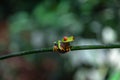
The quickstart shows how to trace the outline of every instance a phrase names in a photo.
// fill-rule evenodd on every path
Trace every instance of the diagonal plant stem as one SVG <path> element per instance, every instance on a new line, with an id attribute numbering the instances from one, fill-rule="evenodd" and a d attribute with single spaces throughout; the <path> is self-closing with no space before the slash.
<path id="1" fill-rule="evenodd" d="M 1 60 L 13 57 L 21 56 L 26 55 L 39 53 L 48 52 L 53 52 L 53 48 L 51 47 L 49 48 L 43 48 L 36 50 L 30 50 L 26 51 L 16 52 L 14 53 L 1 56 L 0 55 L 0 60 Z M 120 44 L 112 44 L 110 45 L 86 45 L 76 46 L 72 46 L 71 51 L 79 50 L 83 50 L 96 49 L 107 49 L 120 48 Z"/>

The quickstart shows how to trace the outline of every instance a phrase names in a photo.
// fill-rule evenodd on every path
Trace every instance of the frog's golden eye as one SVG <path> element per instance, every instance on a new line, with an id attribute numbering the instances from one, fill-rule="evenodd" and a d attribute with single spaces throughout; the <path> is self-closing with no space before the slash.
<path id="1" fill-rule="evenodd" d="M 68 37 L 66 36 L 64 36 L 63 40 L 66 41 L 67 41 Z"/>

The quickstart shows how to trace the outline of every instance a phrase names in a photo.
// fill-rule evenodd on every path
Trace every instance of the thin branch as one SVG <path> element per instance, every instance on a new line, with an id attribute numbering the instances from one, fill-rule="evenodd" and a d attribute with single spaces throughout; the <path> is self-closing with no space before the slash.
<path id="1" fill-rule="evenodd" d="M 1 60 L 13 57 L 21 56 L 26 55 L 39 53 L 48 52 L 53 52 L 53 48 L 51 47 L 49 48 L 44 48 L 37 50 L 33 50 L 25 51 L 17 52 L 5 55 L 1 56 L 0 55 L 0 60 Z M 113 44 L 111 45 L 86 45 L 76 46 L 72 46 L 71 51 L 78 50 L 83 50 L 96 49 L 107 49 L 120 48 L 120 43 L 119 45 L 117 44 Z"/>

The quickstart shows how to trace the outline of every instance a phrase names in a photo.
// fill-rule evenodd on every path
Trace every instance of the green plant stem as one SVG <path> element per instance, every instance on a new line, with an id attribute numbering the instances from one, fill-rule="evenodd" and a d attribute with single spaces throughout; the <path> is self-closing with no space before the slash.
<path id="1" fill-rule="evenodd" d="M 32 50 L 17 52 L 13 53 L 1 56 L 0 55 L 0 60 L 1 60 L 13 57 L 26 55 L 39 53 L 48 52 L 53 52 L 53 48 L 51 47 L 49 48 L 42 48 L 38 50 Z M 96 49 L 107 49 L 120 48 L 120 45 L 116 44 L 112 44 L 114 45 L 86 45 L 76 46 L 72 46 L 71 51 L 78 50 L 83 50 Z"/>

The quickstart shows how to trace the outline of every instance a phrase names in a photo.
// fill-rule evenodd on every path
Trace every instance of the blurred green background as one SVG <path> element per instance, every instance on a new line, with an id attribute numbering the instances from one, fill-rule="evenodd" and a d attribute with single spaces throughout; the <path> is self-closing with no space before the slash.
<path id="1" fill-rule="evenodd" d="M 13 52 L 17 52 L 25 50 L 38 49 L 45 47 L 49 47 L 53 46 L 53 42 L 60 39 L 64 36 L 75 36 L 75 41 L 71 45 L 84 45 L 111 44 L 120 42 L 120 32 L 119 34 L 120 28 L 120 0 L 1 0 L 0 3 L 0 55 L 9 54 Z M 59 56 L 58 54 L 54 53 L 33 54 L 19 57 L 16 57 L 0 61 L 0 80 L 120 80 L 120 51 L 119 49 L 108 49 L 102 50 L 95 50 L 73 51 L 68 54 Z"/>

